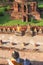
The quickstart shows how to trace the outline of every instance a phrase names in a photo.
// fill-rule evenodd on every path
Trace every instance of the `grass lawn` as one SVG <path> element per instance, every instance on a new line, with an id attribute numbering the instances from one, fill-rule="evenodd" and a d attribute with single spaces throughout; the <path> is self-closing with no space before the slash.
<path id="1" fill-rule="evenodd" d="M 26 25 L 28 23 L 24 22 L 20 21 L 22 20 L 11 20 L 9 14 L 5 14 L 4 16 L 0 16 L 0 26 L 11 26 L 19 24 L 22 25 Z"/>
<path id="2" fill-rule="evenodd" d="M 38 7 L 43 8 L 43 1 L 38 3 Z"/>
<path id="3" fill-rule="evenodd" d="M 43 4 L 39 4 L 38 6 L 39 8 L 43 8 Z"/>
<path id="4" fill-rule="evenodd" d="M 32 25 L 43 26 L 43 19 L 40 21 L 31 20 L 31 22 L 23 22 L 20 20 L 11 20 L 9 15 L 8 14 L 4 14 L 4 16 L 0 16 L 0 26 L 13 26 L 18 24 L 23 25 L 31 24 Z"/>

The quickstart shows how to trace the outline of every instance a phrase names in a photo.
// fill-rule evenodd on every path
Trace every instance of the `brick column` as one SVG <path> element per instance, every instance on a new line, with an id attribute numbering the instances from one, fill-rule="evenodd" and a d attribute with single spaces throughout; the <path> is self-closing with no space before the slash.
<path id="1" fill-rule="evenodd" d="M 28 16 L 26 14 L 26 22 L 28 22 Z"/>
<path id="2" fill-rule="evenodd" d="M 35 5 L 35 12 L 37 8 L 37 3 L 35 3 L 36 7 Z"/>
<path id="3" fill-rule="evenodd" d="M 23 21 L 23 15 L 24 9 L 24 5 L 22 3 L 21 7 L 22 7 L 21 11 L 22 9 L 22 23 Z"/>

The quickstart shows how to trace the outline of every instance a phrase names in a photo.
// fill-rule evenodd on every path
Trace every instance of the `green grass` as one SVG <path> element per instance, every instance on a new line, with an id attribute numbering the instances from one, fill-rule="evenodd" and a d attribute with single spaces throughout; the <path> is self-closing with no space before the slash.
<path id="1" fill-rule="evenodd" d="M 38 5 L 39 8 L 43 8 L 43 2 L 39 2 Z"/>
<path id="2" fill-rule="evenodd" d="M 32 25 L 41 26 L 43 26 L 43 19 L 39 21 L 28 22 Z"/>
<path id="3" fill-rule="evenodd" d="M 8 4 L 7 6 L 6 6 L 1 7 L 0 5 L 0 12 L 5 12 L 6 8 L 8 11 L 10 8 L 10 6 Z"/>
<path id="4" fill-rule="evenodd" d="M 37 6 L 40 8 L 43 8 L 43 4 Z"/>
<path id="5" fill-rule="evenodd" d="M 8 14 L 4 14 L 4 16 L 0 16 L 0 25 L 2 25 L 6 23 L 8 23 L 8 22 L 10 19 Z"/>
<path id="6" fill-rule="evenodd" d="M 43 26 L 43 18 L 41 21 L 31 20 L 31 22 L 23 22 L 20 20 L 12 20 L 10 19 L 10 15 L 5 13 L 4 16 L 0 16 L 0 26 L 13 26 L 18 24 L 23 25 L 31 24 L 32 25 Z"/>
<path id="7" fill-rule="evenodd" d="M 12 20 L 10 19 L 10 15 L 8 14 L 3 15 L 5 16 L 0 16 L 0 26 L 11 26 L 19 24 L 22 25 L 26 25 L 28 23 L 24 22 L 20 21 L 22 20 Z"/>

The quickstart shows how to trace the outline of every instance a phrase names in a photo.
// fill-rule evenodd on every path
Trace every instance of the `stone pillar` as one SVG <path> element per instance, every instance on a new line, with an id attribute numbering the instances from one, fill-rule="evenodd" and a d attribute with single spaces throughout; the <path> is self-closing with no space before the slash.
<path id="1" fill-rule="evenodd" d="M 23 15 L 24 9 L 24 5 L 23 4 L 21 5 L 22 9 L 21 7 L 22 13 L 22 23 L 23 21 Z"/>
<path id="2" fill-rule="evenodd" d="M 22 15 L 24 11 L 24 4 L 21 5 L 22 9 L 21 8 L 22 11 Z"/>
<path id="3" fill-rule="evenodd" d="M 28 12 L 28 8 L 26 4 L 26 15 Z"/>
<path id="4" fill-rule="evenodd" d="M 26 14 L 26 22 L 28 22 L 28 16 Z"/>
<path id="5" fill-rule="evenodd" d="M 35 3 L 35 12 L 37 10 L 37 6 L 38 6 L 36 2 Z"/>
<path id="6" fill-rule="evenodd" d="M 28 8 L 26 4 L 26 14 L 29 14 L 28 13 Z M 26 15 L 26 22 L 28 22 L 28 16 Z"/>

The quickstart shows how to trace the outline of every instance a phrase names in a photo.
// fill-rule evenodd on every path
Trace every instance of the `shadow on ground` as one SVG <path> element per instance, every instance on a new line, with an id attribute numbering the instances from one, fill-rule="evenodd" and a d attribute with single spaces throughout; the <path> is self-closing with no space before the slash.
<path id="1" fill-rule="evenodd" d="M 43 61 L 32 61 L 32 63 L 31 61 L 32 65 L 43 65 Z"/>
<path id="2" fill-rule="evenodd" d="M 30 63 L 26 65 L 42 65 L 43 65 L 43 61 L 31 61 L 31 64 Z M 3 63 L 1 64 L 0 65 L 8 65 L 8 63 L 5 64 Z M 27 63 L 29 61 L 30 62 L 28 59 Z M 23 59 L 22 60 L 23 62 Z"/>

